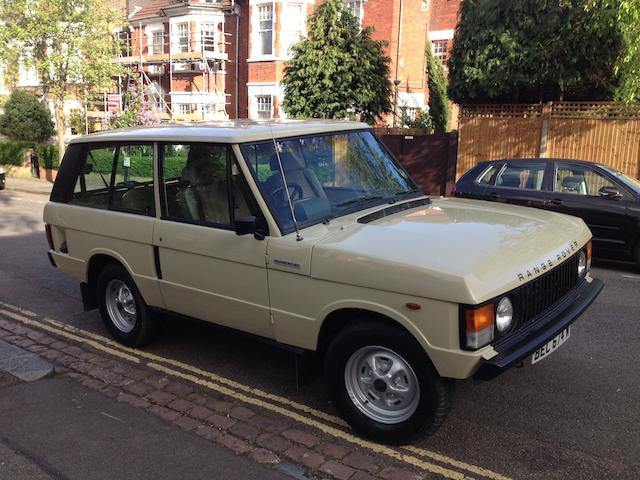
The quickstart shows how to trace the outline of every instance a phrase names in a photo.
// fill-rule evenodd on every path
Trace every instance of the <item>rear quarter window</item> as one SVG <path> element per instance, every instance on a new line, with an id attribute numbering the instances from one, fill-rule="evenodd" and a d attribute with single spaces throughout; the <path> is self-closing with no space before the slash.
<path id="1" fill-rule="evenodd" d="M 129 144 L 119 143 L 117 144 L 73 144 L 68 147 L 52 191 L 51 201 L 85 206 L 93 208 L 118 210 L 147 215 L 155 215 L 153 168 L 153 143 L 135 143 Z"/>

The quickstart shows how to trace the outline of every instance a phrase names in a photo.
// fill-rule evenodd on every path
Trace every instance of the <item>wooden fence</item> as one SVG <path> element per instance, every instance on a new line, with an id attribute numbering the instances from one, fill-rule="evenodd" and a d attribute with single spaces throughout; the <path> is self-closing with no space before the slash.
<path id="1" fill-rule="evenodd" d="M 598 162 L 615 168 L 633 177 L 640 178 L 640 104 L 625 104 L 609 102 L 555 102 L 546 104 L 490 105 L 465 106 L 460 109 L 459 124 L 459 140 L 456 178 L 483 160 L 530 157 L 569 158 Z"/>

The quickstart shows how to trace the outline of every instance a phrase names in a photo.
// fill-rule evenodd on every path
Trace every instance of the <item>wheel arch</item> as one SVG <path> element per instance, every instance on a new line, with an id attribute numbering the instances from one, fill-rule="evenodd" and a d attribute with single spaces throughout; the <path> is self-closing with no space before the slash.
<path id="1" fill-rule="evenodd" d="M 106 251 L 97 251 L 92 253 L 87 264 L 85 276 L 85 281 L 81 285 L 81 291 L 85 311 L 97 308 L 96 283 L 101 270 L 108 264 L 114 264 L 122 266 L 131 276 L 131 271 L 124 259 L 114 252 Z"/>
<path id="2" fill-rule="evenodd" d="M 350 325 L 360 322 L 375 322 L 379 324 L 383 324 L 402 331 L 414 339 L 417 345 L 424 351 L 426 356 L 431 360 L 429 353 L 430 345 L 424 336 L 420 334 L 416 326 L 407 318 L 386 308 L 376 308 L 370 305 L 351 305 L 347 306 L 341 306 L 333 309 L 324 315 L 318 334 L 317 351 L 319 355 L 323 356 L 329 344 L 338 332 Z"/>

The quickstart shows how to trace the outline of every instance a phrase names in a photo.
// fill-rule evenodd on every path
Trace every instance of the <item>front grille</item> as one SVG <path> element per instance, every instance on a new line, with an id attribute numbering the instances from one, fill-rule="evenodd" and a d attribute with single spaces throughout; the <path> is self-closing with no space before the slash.
<path id="1" fill-rule="evenodd" d="M 551 307 L 577 285 L 579 280 L 577 270 L 579 258 L 579 253 L 578 253 L 543 275 L 518 288 L 514 293 L 515 298 L 517 303 L 516 310 L 518 312 L 516 330 L 532 322 L 542 313 Z"/>

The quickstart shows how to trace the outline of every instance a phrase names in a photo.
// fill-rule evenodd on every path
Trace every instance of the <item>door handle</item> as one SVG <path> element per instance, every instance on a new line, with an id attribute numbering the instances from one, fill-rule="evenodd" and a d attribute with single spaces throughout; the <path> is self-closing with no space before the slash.
<path id="1" fill-rule="evenodd" d="M 558 206 L 562 204 L 562 200 L 560 199 L 552 199 L 550 200 L 546 201 L 547 205 L 551 205 Z"/>
<path id="2" fill-rule="evenodd" d="M 488 198 L 494 200 L 494 199 L 498 199 L 499 197 L 497 193 L 493 192 L 488 195 Z"/>

